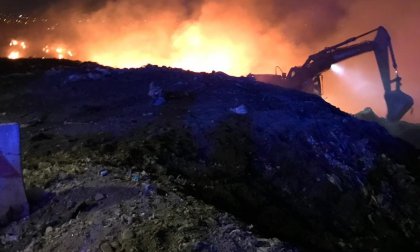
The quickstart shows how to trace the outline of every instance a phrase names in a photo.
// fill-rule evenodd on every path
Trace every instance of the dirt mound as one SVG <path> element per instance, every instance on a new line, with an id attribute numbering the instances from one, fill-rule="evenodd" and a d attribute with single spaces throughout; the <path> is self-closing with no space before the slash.
<path id="1" fill-rule="evenodd" d="M 302 251 L 415 251 L 419 249 L 420 222 L 418 198 L 419 192 L 419 151 L 403 141 L 393 137 L 377 123 L 362 121 L 337 109 L 316 96 L 256 82 L 245 77 L 237 78 L 220 73 L 197 73 L 149 65 L 139 69 L 111 69 L 88 63 L 75 67 L 55 67 L 54 72 L 23 77 L 10 76 L 2 79 L 0 99 L 4 113 L 0 118 L 0 122 L 19 122 L 22 126 L 26 183 L 43 187 L 55 194 L 60 203 L 63 199 L 54 189 L 63 186 L 63 180 L 69 173 L 76 183 L 65 187 L 68 196 L 79 182 L 93 188 L 91 194 L 97 191 L 98 184 L 112 183 L 101 179 L 100 169 L 90 176 L 92 167 L 105 167 L 115 181 L 124 185 L 130 184 L 136 190 L 154 188 L 158 197 L 151 196 L 151 200 L 166 201 L 172 191 L 203 202 L 174 212 L 200 210 L 189 218 L 200 221 L 185 224 L 184 234 L 190 238 L 183 240 L 174 234 L 180 226 L 169 224 L 173 218 L 182 220 L 184 215 L 168 217 L 156 215 L 152 218 L 135 217 L 132 223 L 121 228 L 132 227 L 134 234 L 128 236 L 149 245 L 129 244 L 145 251 L 276 251 L 293 250 L 292 246 Z M 113 242 L 119 242 L 121 227 L 109 233 L 98 233 L 95 239 L 109 243 L 102 251 L 121 251 L 129 247 L 111 246 Z M 212 226 L 205 220 L 220 213 L 225 211 L 241 221 L 226 229 L 226 223 Z M 94 228 L 87 229 L 86 224 L 99 217 L 89 211 L 106 211 L 101 206 L 92 209 L 80 211 L 70 216 L 85 216 L 80 235 L 92 234 Z M 40 252 L 53 248 L 43 232 L 31 240 Z M 72 248 L 99 250 L 99 243 L 90 243 L 83 248 L 83 239 L 76 239 Z M 123 197 L 122 190 L 111 190 L 101 193 L 114 198 Z M 142 216 L 134 202 L 146 199 L 125 199 L 134 204 L 129 213 Z M 274 237 L 289 244 L 262 239 L 257 237 Z M 148 203 L 147 207 L 167 209 L 164 205 Z M 63 230 L 63 222 L 56 221 L 52 227 Z M 129 184 L 142 179 L 142 171 L 150 180 Z M 67 238 L 70 232 L 66 228 L 59 234 Z M 253 235 L 249 234 L 245 226 L 253 226 Z M 213 213 L 203 210 L 210 206 L 216 208 Z M 53 207 L 51 202 L 36 212 Z M 115 200 L 109 203 L 111 208 L 119 202 Z M 18 248 L 12 243 L 7 243 L 10 248 Z M 39 162 L 51 163 L 40 167 Z M 250 245 L 239 242 L 247 240 Z"/>
<path id="2" fill-rule="evenodd" d="M 378 123 L 385 128 L 386 128 L 391 135 L 397 138 L 403 139 L 405 141 L 411 144 L 420 150 L 420 124 L 409 123 L 404 121 L 391 122 L 382 117 L 378 117 L 370 108 L 366 108 L 366 109 L 354 115 L 358 118 L 362 120 L 377 122 Z"/>

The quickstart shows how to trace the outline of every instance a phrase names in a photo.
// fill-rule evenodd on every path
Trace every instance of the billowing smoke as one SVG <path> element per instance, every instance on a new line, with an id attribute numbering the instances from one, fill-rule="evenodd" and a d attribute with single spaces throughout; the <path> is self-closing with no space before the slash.
<path id="1" fill-rule="evenodd" d="M 285 71 L 304 62 L 308 56 L 334 44 L 382 25 L 386 27 L 391 35 L 404 86 L 404 90 L 415 98 L 416 102 L 420 100 L 416 78 L 416 60 L 420 54 L 420 50 L 416 47 L 420 38 L 419 30 L 414 27 L 420 20 L 420 5 L 417 0 L 408 0 L 403 2 L 396 0 L 345 1 L 327 0 L 224 0 L 149 0 L 143 1 L 129 0 L 87 1 L 51 0 L 42 11 L 48 17 L 60 17 L 60 32 L 55 31 L 54 35 L 25 33 L 29 45 L 30 37 L 36 38 L 37 47 L 56 45 L 64 46 L 74 53 L 74 58 L 98 62 L 105 65 L 120 67 L 139 67 L 148 63 L 182 68 L 197 71 L 223 71 L 229 74 L 238 76 L 250 73 L 274 73 L 274 67 L 279 66 Z M 383 96 L 383 89 L 374 57 L 372 52 L 339 64 L 343 71 L 339 76 L 329 72 L 325 74 L 324 82 L 325 98 L 333 104 L 348 112 L 357 112 L 368 106 L 372 107 L 380 116 L 385 116 L 386 111 Z M 409 114 L 405 119 L 411 121 L 420 121 L 420 113 L 415 109 L 413 115 Z"/>
<path id="2" fill-rule="evenodd" d="M 63 1 L 51 1 L 48 7 L 47 16 L 60 18 L 61 32 L 55 32 L 53 36 L 44 35 L 44 39 L 35 40 L 45 45 L 66 45 L 75 54 L 77 59 L 95 61 L 106 65 L 120 67 L 138 67 L 149 63 L 183 68 L 198 71 L 223 71 L 233 75 L 245 75 L 249 73 L 272 73 L 277 65 L 287 71 L 290 67 L 301 64 L 311 51 L 308 42 L 318 41 L 322 36 L 332 34 L 337 28 L 333 21 L 345 14 L 345 5 L 329 0 L 321 0 L 316 3 L 306 0 L 287 1 L 257 0 L 229 0 L 225 1 L 207 0 L 196 1 L 188 0 L 151 0 L 143 1 L 127 0 L 91 1 Z"/>
<path id="3" fill-rule="evenodd" d="M 307 55 L 309 51 L 302 41 L 294 40 L 293 36 L 287 37 L 281 31 L 291 29 L 283 24 L 295 10 L 298 6 L 292 5 L 282 6 L 279 2 L 289 3 L 289 1 L 259 1 L 253 0 L 239 1 L 187 1 L 183 0 L 167 1 L 145 1 L 122 0 L 118 1 L 110 1 L 102 8 L 81 18 L 80 12 L 74 12 L 69 18 L 69 32 L 73 36 L 66 38 L 76 48 L 79 59 L 95 61 L 109 66 L 126 67 L 138 67 L 149 63 L 177 67 L 197 71 L 223 71 L 233 75 L 243 75 L 253 72 L 273 72 L 275 65 L 280 65 L 286 69 L 288 66 L 299 65 Z M 291 34 L 296 35 L 295 30 L 304 28 L 310 20 L 308 22 L 296 23 Z M 61 8 L 55 7 L 51 12 L 59 12 Z"/>

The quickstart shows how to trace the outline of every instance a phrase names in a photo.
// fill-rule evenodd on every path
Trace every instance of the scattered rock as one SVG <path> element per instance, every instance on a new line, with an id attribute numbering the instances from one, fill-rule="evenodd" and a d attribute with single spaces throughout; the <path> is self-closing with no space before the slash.
<path id="1" fill-rule="evenodd" d="M 137 173 L 133 178 L 132 180 L 135 181 L 139 181 L 140 177 L 139 173 L 138 175 Z"/>
<path id="2" fill-rule="evenodd" d="M 69 172 L 67 173 L 74 174 L 78 174 L 80 173 L 80 169 L 79 166 L 75 165 L 67 165 L 63 168 L 67 171 Z"/>
<path id="3" fill-rule="evenodd" d="M 58 176 L 59 180 L 63 181 L 64 180 L 68 180 L 73 178 L 73 175 L 71 174 L 69 174 L 65 172 L 60 172 Z"/>
<path id="4" fill-rule="evenodd" d="M 52 166 L 52 164 L 48 162 L 40 162 L 38 165 L 38 169 L 44 169 L 48 168 Z"/>
<path id="5" fill-rule="evenodd" d="M 71 200 L 69 200 L 66 204 L 66 209 L 70 210 L 71 209 L 75 207 L 76 206 L 76 202 L 75 202 Z"/>
<path id="6" fill-rule="evenodd" d="M 134 232 L 130 230 L 125 230 L 122 234 L 122 239 L 125 240 L 129 240 L 133 238 L 134 238 Z"/>
<path id="7" fill-rule="evenodd" d="M 194 251 L 196 247 L 196 243 L 192 242 L 187 244 L 186 243 L 184 250 L 184 252 L 192 252 Z"/>
<path id="8" fill-rule="evenodd" d="M 100 247 L 102 251 L 103 252 L 113 252 L 114 250 L 111 245 L 107 242 L 106 242 L 104 243 L 100 246 Z"/>
<path id="9" fill-rule="evenodd" d="M 156 86 L 154 82 L 151 82 L 150 85 L 148 95 L 152 97 L 153 98 L 158 99 L 156 98 L 162 97 L 163 92 L 161 87 Z"/>
<path id="10" fill-rule="evenodd" d="M 129 225 L 131 225 L 134 221 L 134 217 L 130 216 L 126 219 L 126 220 Z"/>
<path id="11" fill-rule="evenodd" d="M 97 193 L 95 196 L 95 200 L 98 201 L 102 200 L 106 198 L 105 195 L 101 194 L 102 193 Z"/>
<path id="12" fill-rule="evenodd" d="M 120 243 L 117 241 L 112 241 L 114 242 L 110 242 L 112 243 L 110 244 L 112 248 L 117 249 L 120 247 Z"/>
<path id="13" fill-rule="evenodd" d="M 10 236 L 15 236 L 20 237 L 22 234 L 22 230 L 23 232 L 21 225 L 20 226 L 18 222 L 14 222 L 10 224 L 8 230 L 7 228 L 6 234 Z"/>
<path id="14" fill-rule="evenodd" d="M 248 113 L 247 109 L 245 105 L 241 105 L 235 108 L 230 109 L 230 111 L 235 113 L 238 114 L 243 115 Z"/>
<path id="15" fill-rule="evenodd" d="M 68 78 L 68 82 L 74 82 L 79 80 L 83 77 L 82 76 L 78 75 L 70 75 Z"/>
<path id="16" fill-rule="evenodd" d="M 35 240 L 33 240 L 24 250 L 23 252 L 35 252 L 34 248 L 35 244 Z"/>
<path id="17" fill-rule="evenodd" d="M 100 175 L 103 177 L 108 175 L 109 174 L 108 170 L 104 170 L 100 172 Z"/>
<path id="18" fill-rule="evenodd" d="M 167 103 L 166 102 L 165 98 L 161 97 L 157 98 L 157 100 L 152 104 L 155 106 L 159 106 L 165 104 L 163 103 Z"/>
<path id="19" fill-rule="evenodd" d="M 45 231 L 45 235 L 47 236 L 52 233 L 53 229 L 51 226 L 48 226 Z"/>
<path id="20" fill-rule="evenodd" d="M 12 235 L 6 234 L 5 238 L 4 239 L 5 241 L 10 242 L 14 242 L 19 240 L 19 236 L 17 235 Z"/>

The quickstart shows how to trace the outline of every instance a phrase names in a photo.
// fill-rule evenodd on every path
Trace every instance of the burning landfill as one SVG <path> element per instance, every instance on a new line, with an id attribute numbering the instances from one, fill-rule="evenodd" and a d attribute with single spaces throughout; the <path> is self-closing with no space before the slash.
<path id="1" fill-rule="evenodd" d="M 403 24 L 413 25 L 420 15 L 420 7 L 415 3 L 400 7 L 401 3 L 375 0 L 340 3 L 332 0 L 312 1 L 261 0 L 143 1 L 128 0 L 90 1 L 55 1 L 53 5 L 15 0 L 20 12 L 25 5 L 42 10 L 29 15 L 1 14 L 5 5 L 0 5 L 0 30 L 2 38 L 0 65 L 0 251 L 80 251 L 125 252 L 134 251 L 213 252 L 247 251 L 254 252 L 357 252 L 420 251 L 420 203 L 420 124 L 416 108 L 419 97 L 413 65 L 420 55 L 417 46 L 420 36 L 415 29 L 402 37 Z M 401 14 L 399 19 L 390 21 L 388 13 Z M 404 41 L 410 35 L 413 41 Z"/>
<path id="2" fill-rule="evenodd" d="M 387 0 L 386 4 L 379 0 L 366 1 L 358 0 L 353 3 L 340 3 L 330 0 L 322 0 L 322 4 L 303 0 L 297 1 L 249 0 L 241 1 L 239 5 L 237 0 L 220 1 L 208 0 L 194 1 L 178 0 L 140 1 L 128 0 L 87 2 L 69 1 L 62 0 L 30 15 L 11 16 L 0 13 L 0 30 L 4 47 L 0 46 L 0 55 L 11 58 L 58 58 L 97 62 L 103 65 L 122 68 L 131 67 L 139 67 L 149 64 L 174 67 L 200 72 L 221 71 L 233 76 L 245 76 L 251 73 L 274 73 L 274 67 L 279 66 L 284 70 L 301 65 L 307 57 L 323 48 L 380 25 L 392 30 L 393 42 L 399 49 L 397 55 L 400 66 L 404 66 L 404 87 L 419 100 L 416 70 L 419 55 L 416 42 L 420 35 L 407 24 L 419 22 L 420 7 L 416 1 L 410 0 L 402 7 L 396 0 Z M 352 60 L 340 63 L 341 72 L 326 72 L 324 78 L 329 83 L 324 90 L 323 97 L 333 104 L 350 113 L 356 113 L 364 109 L 367 104 L 382 117 L 386 114 L 382 101 L 382 86 L 373 84 L 379 81 L 373 55 L 366 55 L 357 60 Z M 411 122 L 419 122 L 420 114 L 414 113 L 406 115 L 404 119 Z M 370 10 L 380 6 L 384 10 L 373 15 Z M 396 21 L 388 18 L 390 12 L 401 17 Z M 17 45 L 9 46 L 10 40 L 17 40 Z M 26 44 L 26 49 L 19 46 L 22 41 Z M 22 11 L 25 4 L 15 10 Z"/>
<path id="3" fill-rule="evenodd" d="M 41 56 L 43 59 L 47 57 L 50 58 L 59 58 L 57 59 L 71 58 L 74 56 L 71 50 L 66 50 L 65 47 L 59 46 L 50 46 L 48 45 L 44 47 L 43 46 L 42 51 L 45 54 Z M 26 42 L 22 41 L 14 40 L 12 40 L 9 45 L 10 45 L 10 48 L 8 56 L 9 59 L 15 59 L 29 57 L 34 56 L 36 57 L 38 55 L 27 55 L 25 52 L 28 46 Z"/>

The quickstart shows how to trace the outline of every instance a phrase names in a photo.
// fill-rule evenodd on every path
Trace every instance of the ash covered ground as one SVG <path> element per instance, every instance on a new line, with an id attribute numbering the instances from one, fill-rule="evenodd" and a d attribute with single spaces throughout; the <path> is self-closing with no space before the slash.
<path id="1" fill-rule="evenodd" d="M 379 123 L 360 120 L 327 103 L 319 97 L 242 78 L 231 77 L 222 73 L 197 73 L 151 65 L 138 69 L 113 69 L 90 63 L 53 60 L 24 59 L 14 61 L 0 59 L 0 123 L 18 122 L 21 126 L 24 178 L 31 206 L 31 217 L 0 228 L 0 251 L 213 251 L 248 251 L 269 252 L 292 251 L 370 251 L 420 251 L 419 180 L 420 152 L 407 142 L 393 137 Z"/>

